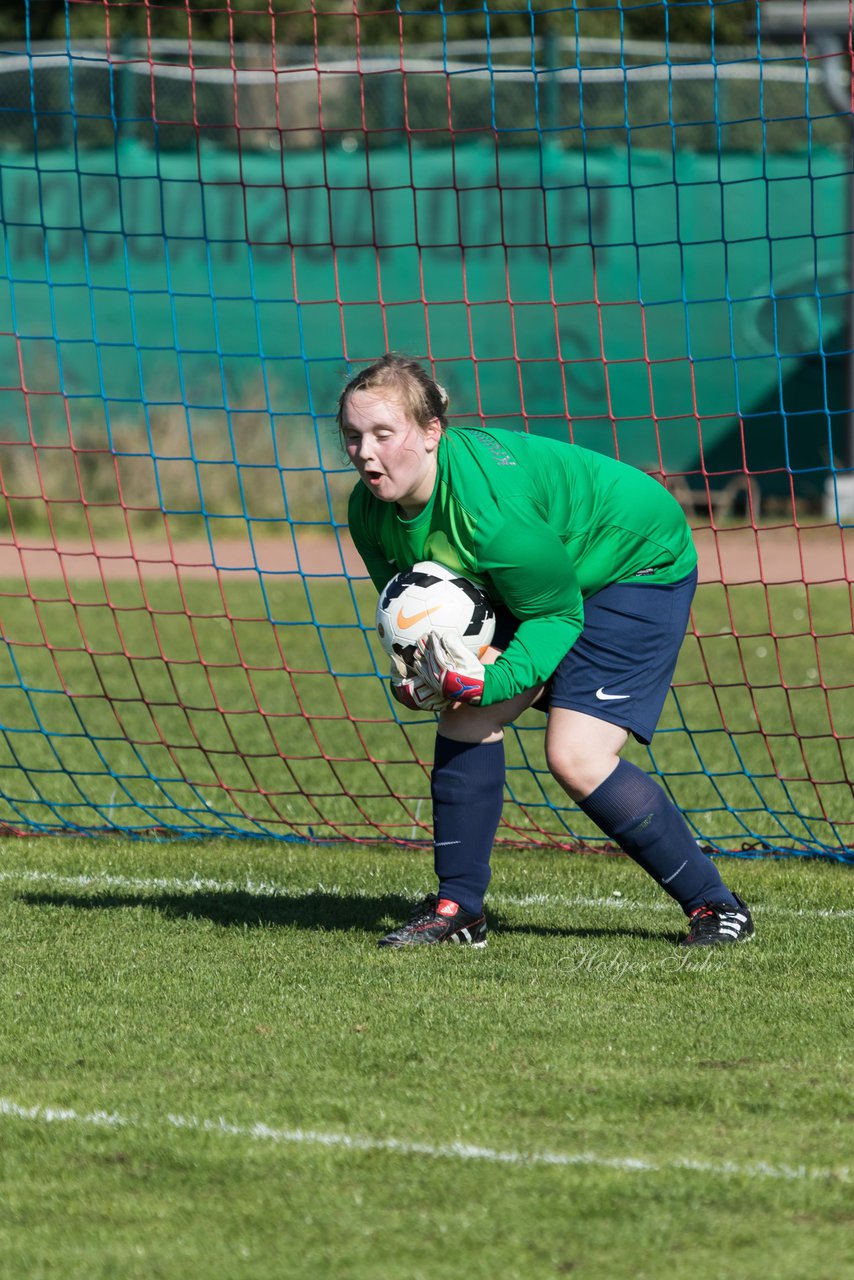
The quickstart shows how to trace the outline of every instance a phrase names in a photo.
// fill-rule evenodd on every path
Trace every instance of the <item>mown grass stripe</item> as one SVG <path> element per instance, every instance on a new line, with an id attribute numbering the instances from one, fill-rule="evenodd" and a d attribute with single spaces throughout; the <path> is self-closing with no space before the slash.
<path id="1" fill-rule="evenodd" d="M 169 1128 L 279 1144 L 294 1144 L 437 1159 L 478 1161 L 515 1166 L 589 1166 L 631 1173 L 667 1173 L 682 1171 L 727 1177 L 766 1178 L 790 1181 L 851 1181 L 851 1171 L 848 1167 L 825 1168 L 767 1162 L 705 1161 L 683 1158 L 660 1162 L 637 1157 L 611 1157 L 589 1152 L 530 1152 L 496 1149 L 457 1142 L 437 1145 L 314 1130 L 275 1128 L 263 1122 L 246 1125 L 235 1124 L 222 1117 L 214 1119 L 168 1114 L 153 1122 L 139 1122 L 115 1112 L 105 1111 L 82 1113 L 70 1108 L 43 1106 L 24 1106 L 7 1098 L 0 1098 L 0 1117 L 45 1124 L 74 1124 L 86 1127 L 146 1130 Z"/>

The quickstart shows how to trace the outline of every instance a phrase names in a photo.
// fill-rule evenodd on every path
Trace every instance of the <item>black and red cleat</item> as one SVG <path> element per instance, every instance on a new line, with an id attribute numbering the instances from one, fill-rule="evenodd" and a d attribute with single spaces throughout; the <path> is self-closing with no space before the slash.
<path id="1" fill-rule="evenodd" d="M 723 944 L 731 944 L 749 939 L 754 933 L 754 927 L 750 911 L 737 895 L 733 895 L 737 904 L 735 908 L 730 903 L 708 903 L 694 910 L 689 917 L 689 930 L 686 936 L 680 940 L 680 946 L 713 946 Z"/>
<path id="2" fill-rule="evenodd" d="M 377 945 L 398 948 L 428 944 L 445 943 L 483 948 L 487 943 L 487 926 L 483 914 L 476 915 L 465 911 L 456 903 L 431 894 L 418 903 L 409 919 L 379 940 Z"/>

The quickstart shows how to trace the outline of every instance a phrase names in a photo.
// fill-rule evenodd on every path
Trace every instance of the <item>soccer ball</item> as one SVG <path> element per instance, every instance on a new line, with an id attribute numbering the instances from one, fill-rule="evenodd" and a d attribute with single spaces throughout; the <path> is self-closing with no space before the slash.
<path id="1" fill-rule="evenodd" d="M 495 628 L 495 613 L 487 596 L 477 585 L 440 564 L 429 561 L 419 563 L 392 578 L 380 594 L 376 617 L 377 633 L 388 655 L 396 654 L 411 669 L 417 640 L 430 631 L 440 633 L 457 632 L 465 645 L 480 657 L 491 642 Z"/>

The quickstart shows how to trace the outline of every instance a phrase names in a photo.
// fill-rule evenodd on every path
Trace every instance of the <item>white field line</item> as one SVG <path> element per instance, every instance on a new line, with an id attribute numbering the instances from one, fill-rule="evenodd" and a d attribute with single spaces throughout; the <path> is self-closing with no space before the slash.
<path id="1" fill-rule="evenodd" d="M 224 880 L 194 876 L 187 878 L 155 877 L 133 877 L 104 872 L 73 875 L 63 875 L 36 869 L 9 870 L 0 872 L 0 882 L 53 885 L 59 888 L 147 893 L 220 894 L 238 893 L 261 897 L 304 898 L 320 893 L 336 897 L 369 898 L 372 891 L 319 882 L 311 888 L 294 888 L 283 883 L 249 878 L 242 880 Z M 490 902 L 502 907 L 520 907 L 537 906 L 575 908 L 609 908 L 625 911 L 673 911 L 678 909 L 670 900 L 638 901 L 619 896 L 592 897 L 549 894 L 514 895 L 499 892 L 490 895 Z M 848 919 L 854 917 L 854 908 L 787 907 L 768 904 L 751 905 L 751 913 L 783 917 Z M 402 896 L 418 897 L 424 890 L 401 888 Z"/>
<path id="2" fill-rule="evenodd" d="M 139 1122 L 115 1112 L 105 1111 L 81 1113 L 69 1108 L 35 1106 L 27 1107 L 5 1098 L 0 1098 L 0 1117 L 42 1124 L 70 1124 L 84 1127 L 149 1131 L 172 1129 L 218 1134 L 222 1136 L 283 1145 L 302 1145 L 448 1160 L 469 1160 L 516 1166 L 582 1166 L 604 1168 L 630 1173 L 670 1173 L 683 1170 L 706 1175 L 777 1179 L 787 1181 L 833 1181 L 847 1183 L 852 1181 L 852 1171 L 847 1167 L 826 1168 L 765 1162 L 706 1161 L 687 1158 L 659 1161 L 633 1157 L 608 1157 L 589 1152 L 530 1151 L 504 1150 L 457 1142 L 437 1145 L 314 1130 L 274 1128 L 262 1122 L 246 1125 L 235 1124 L 222 1117 L 214 1119 L 168 1114 L 153 1122 Z"/>

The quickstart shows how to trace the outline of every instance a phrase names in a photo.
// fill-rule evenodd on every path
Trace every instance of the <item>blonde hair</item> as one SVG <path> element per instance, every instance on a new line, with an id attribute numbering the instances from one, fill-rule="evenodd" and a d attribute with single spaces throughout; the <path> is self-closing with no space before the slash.
<path id="1" fill-rule="evenodd" d="M 339 432 L 343 431 L 343 416 L 348 397 L 356 391 L 383 393 L 399 402 L 407 414 L 421 429 L 425 429 L 432 420 L 438 420 L 443 430 L 447 427 L 448 396 L 444 388 L 432 378 L 417 360 L 388 351 L 378 360 L 362 370 L 347 383 L 339 398 L 337 416 Z"/>

